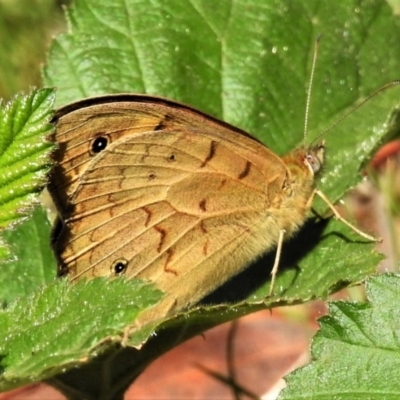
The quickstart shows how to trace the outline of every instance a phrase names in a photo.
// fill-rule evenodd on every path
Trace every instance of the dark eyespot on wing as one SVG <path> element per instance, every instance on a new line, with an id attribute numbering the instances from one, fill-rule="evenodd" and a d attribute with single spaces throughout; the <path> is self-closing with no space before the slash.
<path id="1" fill-rule="evenodd" d="M 94 156 L 93 155 L 97 154 L 106 149 L 110 142 L 108 136 L 104 134 L 105 135 L 99 135 L 92 140 L 90 144 L 90 155 Z"/>
<path id="2" fill-rule="evenodd" d="M 127 269 L 128 265 L 128 261 L 125 259 L 119 259 L 115 261 L 114 261 L 111 267 L 111 269 L 112 273 L 116 276 L 119 276 L 125 273 Z"/>

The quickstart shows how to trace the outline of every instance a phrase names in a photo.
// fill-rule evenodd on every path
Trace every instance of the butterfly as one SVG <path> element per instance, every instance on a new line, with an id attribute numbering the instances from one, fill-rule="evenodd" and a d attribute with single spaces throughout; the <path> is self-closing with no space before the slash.
<path id="1" fill-rule="evenodd" d="M 56 125 L 55 139 L 59 147 L 54 155 L 56 163 L 49 186 L 49 190 L 57 206 L 62 224 L 54 244 L 61 275 L 66 275 L 72 280 L 105 276 L 124 276 L 149 280 L 168 295 L 168 310 L 180 310 L 190 307 L 242 270 L 267 251 L 277 248 L 273 276 L 277 269 L 283 241 L 293 235 L 304 224 L 314 196 L 318 194 L 327 200 L 315 187 L 315 178 L 323 165 L 324 141 L 311 146 L 301 146 L 282 158 L 246 132 L 185 105 L 169 100 L 152 96 L 121 94 L 90 98 L 59 109 L 53 120 Z"/>

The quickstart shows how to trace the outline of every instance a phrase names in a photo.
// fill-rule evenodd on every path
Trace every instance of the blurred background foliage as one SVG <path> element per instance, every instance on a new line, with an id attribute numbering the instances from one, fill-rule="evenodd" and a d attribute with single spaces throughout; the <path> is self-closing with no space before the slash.
<path id="1" fill-rule="evenodd" d="M 32 86 L 41 86 L 41 68 L 44 63 L 49 45 L 53 36 L 65 29 L 65 22 L 61 8 L 71 2 L 67 0 L 0 0 L 0 99 L 9 100 L 16 92 L 25 91 Z"/>

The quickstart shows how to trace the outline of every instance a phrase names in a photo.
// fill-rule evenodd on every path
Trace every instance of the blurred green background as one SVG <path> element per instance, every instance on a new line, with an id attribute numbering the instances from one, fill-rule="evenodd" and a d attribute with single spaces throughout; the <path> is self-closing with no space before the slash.
<path id="1" fill-rule="evenodd" d="M 53 36 L 65 29 L 62 7 L 71 2 L 67 0 L 0 0 L 0 98 L 7 100 L 20 91 L 25 91 L 32 86 L 41 86 L 41 68 L 45 61 L 47 51 Z"/>

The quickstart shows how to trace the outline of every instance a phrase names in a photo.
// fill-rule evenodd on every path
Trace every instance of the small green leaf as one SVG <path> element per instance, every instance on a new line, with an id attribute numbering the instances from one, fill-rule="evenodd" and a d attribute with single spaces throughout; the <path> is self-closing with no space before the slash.
<path id="1" fill-rule="evenodd" d="M 312 349 L 313 362 L 289 375 L 286 379 L 288 386 L 282 393 L 279 399 L 283 400 L 302 399 L 390 399 L 394 400 L 400 398 L 400 381 L 398 377 L 400 366 L 400 314 L 398 306 L 400 299 L 400 275 L 385 274 L 377 277 L 370 277 L 366 284 L 368 303 L 332 302 L 329 307 L 330 315 L 323 317 L 319 320 L 321 328 L 313 340 Z"/>
<path id="2" fill-rule="evenodd" d="M 19 299 L 8 308 L 0 312 L 0 348 L 2 373 L 0 377 L 0 390 L 4 391 L 28 382 L 42 380 L 62 371 L 69 367 L 87 363 L 90 359 L 104 351 L 112 345 L 121 341 L 125 327 L 134 321 L 138 314 L 152 305 L 160 298 L 161 292 L 140 281 L 119 279 L 110 282 L 104 279 L 98 279 L 88 282 L 82 282 L 72 285 L 66 281 L 59 281 L 47 286 L 28 297 Z"/>
<path id="3" fill-rule="evenodd" d="M 52 251 L 50 247 L 50 235 L 51 229 L 46 212 L 38 206 L 33 210 L 33 214 L 28 219 L 9 230 L 3 231 L 3 236 L 13 256 L 12 260 L 8 262 L 4 262 L 0 264 L 0 301 L 4 306 L 17 297 L 21 296 L 25 297 L 31 293 L 40 286 L 53 281 L 56 275 L 56 265 Z"/>
<path id="4" fill-rule="evenodd" d="M 42 189 L 46 182 L 46 178 L 50 165 L 49 155 L 54 145 L 47 138 L 52 128 L 49 122 L 52 115 L 52 108 L 55 95 L 53 89 L 32 90 L 28 96 L 18 95 L 11 101 L 5 105 L 0 104 L 0 229 L 18 221 L 25 215 L 27 210 L 31 207 L 37 193 Z"/>

